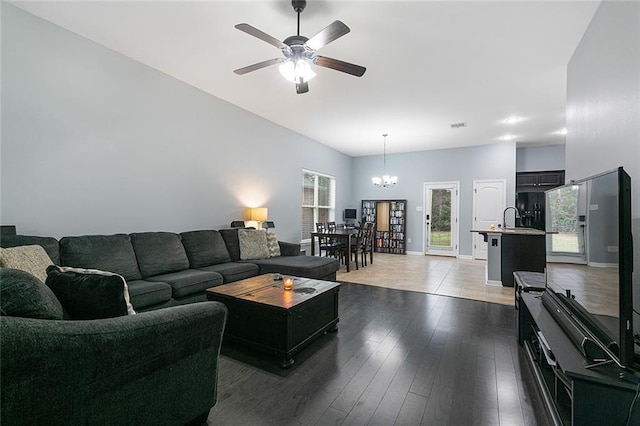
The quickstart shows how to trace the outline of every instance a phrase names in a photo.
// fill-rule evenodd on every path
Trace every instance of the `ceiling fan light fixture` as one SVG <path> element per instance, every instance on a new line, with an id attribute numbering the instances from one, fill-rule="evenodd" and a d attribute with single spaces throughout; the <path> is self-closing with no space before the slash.
<path id="1" fill-rule="evenodd" d="M 307 82 L 315 77 L 316 73 L 312 69 L 309 63 L 306 59 L 298 59 L 296 60 L 292 59 L 284 62 L 279 66 L 279 72 L 285 79 L 294 83 Z"/>
<path id="2" fill-rule="evenodd" d="M 300 35 L 300 15 L 306 5 L 306 0 L 292 0 L 291 4 L 297 15 L 297 34 L 288 37 L 282 41 L 246 23 L 236 24 L 235 28 L 261 40 L 279 49 L 284 56 L 264 61 L 234 70 L 236 74 L 241 75 L 280 63 L 279 72 L 288 80 L 295 83 L 297 94 L 307 93 L 309 89 L 308 81 L 315 77 L 316 73 L 312 69 L 311 64 L 349 74 L 358 77 L 362 77 L 366 71 L 365 67 L 328 57 L 315 55 L 316 51 L 350 32 L 350 28 L 341 21 L 336 20 L 310 38 Z"/>

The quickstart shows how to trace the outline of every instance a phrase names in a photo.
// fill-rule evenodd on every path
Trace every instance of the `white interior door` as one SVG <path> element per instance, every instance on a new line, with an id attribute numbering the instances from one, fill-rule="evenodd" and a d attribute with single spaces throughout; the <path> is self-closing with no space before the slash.
<path id="1" fill-rule="evenodd" d="M 474 181 L 473 202 L 474 217 L 473 224 L 473 229 L 480 230 L 489 230 L 492 224 L 496 226 L 502 222 L 502 215 L 506 205 L 506 191 L 505 193 L 506 182 L 503 178 L 494 180 L 478 180 Z M 474 237 L 473 246 L 473 257 L 477 259 L 487 259 L 487 244 L 484 240 L 483 236 L 477 233 L 473 233 Z"/>
<path id="2" fill-rule="evenodd" d="M 459 223 L 458 219 L 459 213 L 459 182 L 440 182 L 438 183 L 425 183 L 425 204 L 424 221 L 425 225 L 424 230 L 424 250 L 425 254 L 435 255 L 458 256 L 458 247 Z"/>

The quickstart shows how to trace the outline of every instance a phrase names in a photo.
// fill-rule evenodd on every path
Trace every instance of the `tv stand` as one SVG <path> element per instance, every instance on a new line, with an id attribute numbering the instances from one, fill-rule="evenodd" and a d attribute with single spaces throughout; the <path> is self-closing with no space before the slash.
<path id="1" fill-rule="evenodd" d="M 532 370 L 552 424 L 565 425 L 615 425 L 640 424 L 640 400 L 630 410 L 637 392 L 640 391 L 640 382 L 635 372 L 621 369 L 613 363 L 604 363 L 597 365 L 586 358 L 543 305 L 541 298 L 540 279 L 544 280 L 544 274 L 527 272 L 515 272 L 518 343 L 524 347 L 526 359 Z"/>

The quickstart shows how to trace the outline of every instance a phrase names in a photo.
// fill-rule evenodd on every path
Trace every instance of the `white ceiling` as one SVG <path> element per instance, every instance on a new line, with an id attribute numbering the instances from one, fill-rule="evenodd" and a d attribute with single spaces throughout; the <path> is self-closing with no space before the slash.
<path id="1" fill-rule="evenodd" d="M 233 28 L 235 24 L 245 22 L 281 40 L 296 33 L 296 17 L 289 0 L 235 1 L 53 2 L 12 2 L 21 8 L 240 107 L 351 156 L 381 154 L 384 133 L 388 133 L 387 149 L 389 153 L 500 143 L 502 135 L 511 134 L 519 145 L 547 145 L 564 143 L 564 136 L 553 133 L 565 128 L 566 66 L 600 2 L 596 1 L 468 1 L 344 1 L 310 0 L 301 18 L 301 34 L 310 37 L 338 18 L 350 27 L 352 32 L 319 50 L 319 54 L 368 67 L 362 78 L 319 67 L 316 78 L 310 81 L 310 93 L 297 95 L 293 84 L 282 79 L 275 65 L 239 77 L 232 70 L 281 55 L 279 49 Z M 512 114 L 523 118 L 513 126 L 502 122 Z M 466 128 L 452 129 L 450 123 L 467 122 Z"/>

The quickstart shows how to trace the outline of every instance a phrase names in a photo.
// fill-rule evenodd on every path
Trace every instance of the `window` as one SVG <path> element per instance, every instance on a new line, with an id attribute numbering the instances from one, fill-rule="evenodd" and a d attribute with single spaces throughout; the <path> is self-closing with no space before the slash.
<path id="1" fill-rule="evenodd" d="M 302 220 L 301 241 L 310 240 L 310 232 L 314 231 L 316 222 L 335 221 L 335 178 L 331 176 L 321 174 L 303 169 L 302 184 Z"/>
<path id="2" fill-rule="evenodd" d="M 550 217 L 548 221 L 551 225 L 551 231 L 554 232 L 551 236 L 551 253 L 576 254 L 583 254 L 583 239 L 581 235 L 584 231 L 583 227 L 579 226 L 578 219 L 579 206 L 581 202 L 580 195 L 580 187 L 576 185 L 559 188 L 547 193 L 546 197 L 549 208 Z"/>

